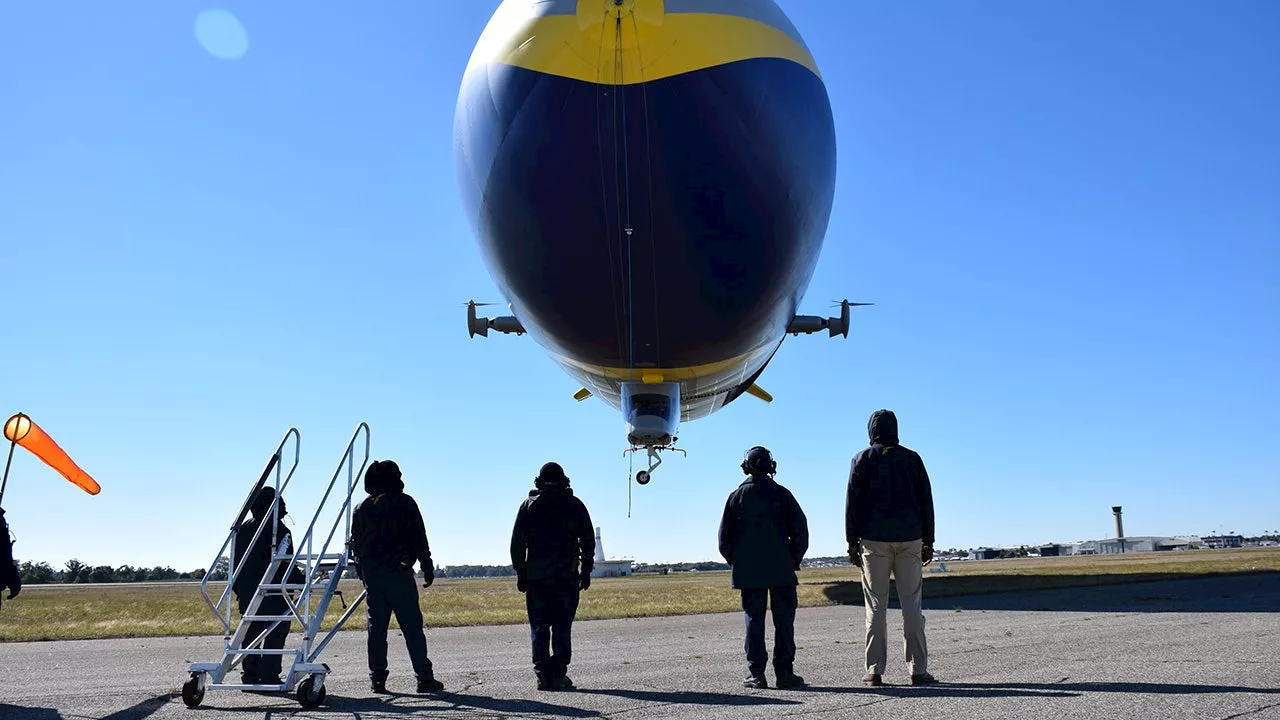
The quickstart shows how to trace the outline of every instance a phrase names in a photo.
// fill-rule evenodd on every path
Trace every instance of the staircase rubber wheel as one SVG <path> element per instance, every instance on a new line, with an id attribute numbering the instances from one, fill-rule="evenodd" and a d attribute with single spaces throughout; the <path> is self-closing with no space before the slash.
<path id="1" fill-rule="evenodd" d="M 183 684 L 181 692 L 181 696 L 185 705 L 190 708 L 196 708 L 202 703 L 205 693 L 204 689 L 200 688 L 200 678 L 193 674 L 190 680 Z"/>
<path id="2" fill-rule="evenodd" d="M 305 709 L 313 709 L 318 707 L 325 702 L 326 694 L 326 688 L 322 685 L 317 692 L 315 689 L 315 679 L 317 678 L 313 675 L 307 678 L 300 683 L 297 689 L 296 695 L 298 703 Z"/>

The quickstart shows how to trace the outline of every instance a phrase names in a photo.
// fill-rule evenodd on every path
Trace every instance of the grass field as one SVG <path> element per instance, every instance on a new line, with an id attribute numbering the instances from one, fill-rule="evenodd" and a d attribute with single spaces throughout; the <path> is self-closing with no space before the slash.
<path id="1" fill-rule="evenodd" d="M 222 633 L 193 583 L 137 586 L 54 585 L 26 587 L 16 600 L 5 601 L 0 613 L 0 642 L 131 637 L 217 635 Z M 1031 559 L 949 562 L 947 573 L 926 573 L 925 597 L 940 597 L 1255 572 L 1280 572 L 1280 548 L 1269 548 Z M 738 594 L 731 588 L 727 571 L 594 580 L 592 588 L 583 594 L 578 617 L 584 619 L 656 616 L 735 611 L 740 608 Z M 514 578 L 439 580 L 421 596 L 429 627 L 525 623 L 524 597 L 516 590 Z M 857 571 L 850 567 L 802 569 L 799 599 L 802 607 L 862 602 Z M 360 593 L 360 583 L 351 580 L 341 586 L 348 603 Z M 362 630 L 365 620 L 362 608 L 346 627 Z M 336 599 L 326 619 L 331 625 L 343 611 Z"/>

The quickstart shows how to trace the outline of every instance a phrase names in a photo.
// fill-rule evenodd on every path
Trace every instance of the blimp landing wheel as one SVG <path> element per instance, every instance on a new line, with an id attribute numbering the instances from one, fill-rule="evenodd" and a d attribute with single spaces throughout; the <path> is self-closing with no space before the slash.
<path id="1" fill-rule="evenodd" d="M 650 481 L 650 472 L 642 470 L 637 472 L 635 476 L 635 481 L 640 485 L 647 485 Z"/>
<path id="2" fill-rule="evenodd" d="M 201 686 L 201 679 L 198 674 L 193 673 L 191 679 L 184 683 L 182 687 L 181 696 L 184 703 L 187 707 L 194 708 L 198 707 L 202 702 L 206 691 Z"/>

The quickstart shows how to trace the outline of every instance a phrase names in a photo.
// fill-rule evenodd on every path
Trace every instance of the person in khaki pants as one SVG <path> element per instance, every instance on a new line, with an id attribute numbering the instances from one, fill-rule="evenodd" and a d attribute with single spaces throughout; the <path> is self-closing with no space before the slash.
<path id="1" fill-rule="evenodd" d="M 861 569 L 866 618 L 865 675 L 862 682 L 875 686 L 882 685 L 887 653 L 887 611 L 891 574 L 896 583 L 903 616 L 905 657 L 913 686 L 938 682 L 928 671 L 924 615 L 921 609 L 922 567 L 932 561 L 934 537 L 934 513 L 930 482 L 923 461 L 917 453 L 899 445 L 897 418 L 891 410 L 874 411 L 867 426 L 871 445 L 853 458 L 848 483 L 846 505 L 846 532 L 850 561 Z"/>

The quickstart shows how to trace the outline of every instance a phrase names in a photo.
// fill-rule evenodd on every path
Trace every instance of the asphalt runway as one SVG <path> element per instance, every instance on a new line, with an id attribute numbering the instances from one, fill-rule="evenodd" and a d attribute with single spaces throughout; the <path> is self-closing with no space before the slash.
<path id="1" fill-rule="evenodd" d="M 575 625 L 575 654 L 570 673 L 580 690 L 566 693 L 537 692 L 530 669 L 527 628 L 520 626 L 428 630 L 430 653 L 447 691 L 442 696 L 372 695 L 366 685 L 363 632 L 341 633 L 324 657 L 332 667 L 325 707 L 304 712 L 292 698 L 211 690 L 198 710 L 187 709 L 175 693 L 190 661 L 215 661 L 221 652 L 219 637 L 0 644 L 0 720 L 99 720 L 283 718 L 393 718 L 410 715 L 441 719 L 529 717 L 734 718 L 809 716 L 824 718 L 1047 718 L 1253 720 L 1280 717 L 1280 574 L 934 600 L 926 607 L 931 670 L 944 684 L 932 687 L 911 687 L 901 662 L 901 642 L 892 644 L 886 688 L 861 687 L 863 618 L 860 605 L 801 610 L 797 618 L 798 670 L 811 687 L 801 690 L 744 690 L 739 683 L 745 672 L 740 614 L 582 622 Z M 401 693 L 413 690 L 413 681 L 402 641 L 393 630 L 390 690 Z M 900 638 L 899 613 L 890 611 L 890 631 Z"/>

